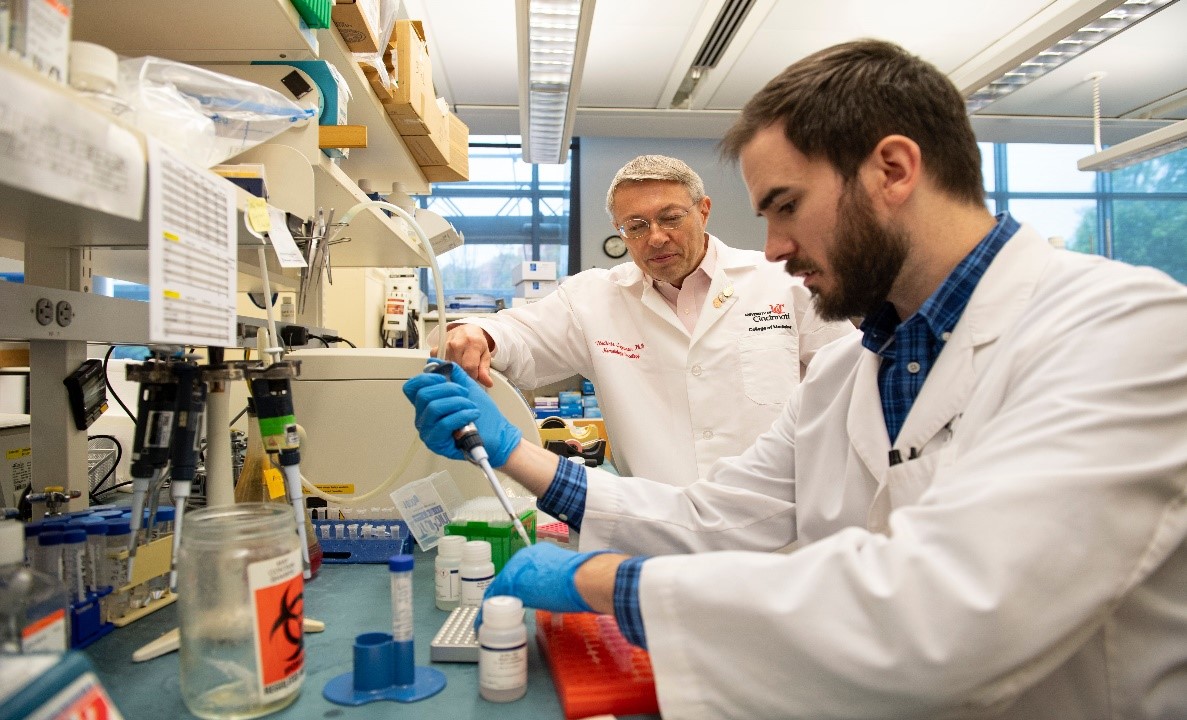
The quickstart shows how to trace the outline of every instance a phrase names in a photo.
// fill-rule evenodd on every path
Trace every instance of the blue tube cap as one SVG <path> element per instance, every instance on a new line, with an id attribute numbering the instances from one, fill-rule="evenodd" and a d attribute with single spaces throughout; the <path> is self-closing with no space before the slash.
<path id="1" fill-rule="evenodd" d="M 412 571 L 414 566 L 414 559 L 412 555 L 405 554 L 395 555 L 390 557 L 388 563 L 390 572 L 399 572 Z"/>

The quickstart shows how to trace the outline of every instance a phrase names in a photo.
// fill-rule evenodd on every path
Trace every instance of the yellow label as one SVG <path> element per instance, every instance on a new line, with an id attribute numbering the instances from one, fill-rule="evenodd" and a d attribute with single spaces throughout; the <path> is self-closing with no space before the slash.
<path id="1" fill-rule="evenodd" d="M 16 460 L 22 458 L 31 456 L 31 447 L 24 447 L 22 448 L 16 448 L 7 450 L 5 456 L 7 460 Z"/>
<path id="2" fill-rule="evenodd" d="M 266 202 L 263 198 L 253 197 L 248 200 L 246 219 L 250 227 L 258 233 L 265 233 L 270 231 L 270 219 Z"/>
<path id="3" fill-rule="evenodd" d="M 181 295 L 179 292 L 170 290 L 163 290 L 163 296 L 168 299 L 180 299 Z"/>
<path id="4" fill-rule="evenodd" d="M 180 238 L 177 234 L 170 232 L 163 232 L 163 237 L 167 240 L 173 242 L 179 242 Z"/>
<path id="5" fill-rule="evenodd" d="M 327 494 L 355 494 L 355 487 L 353 483 L 341 483 L 339 484 L 316 484 L 315 487 L 323 492 Z"/>
<path id="6" fill-rule="evenodd" d="M 283 496 L 286 490 L 284 478 L 281 472 L 274 468 L 269 468 L 264 471 L 264 480 L 267 487 L 270 499 L 275 499 Z"/>

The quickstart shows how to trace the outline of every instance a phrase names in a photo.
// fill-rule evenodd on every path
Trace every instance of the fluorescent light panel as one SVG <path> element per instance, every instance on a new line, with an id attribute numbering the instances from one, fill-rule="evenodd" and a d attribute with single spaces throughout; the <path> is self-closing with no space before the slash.
<path id="1" fill-rule="evenodd" d="M 517 0 L 517 23 L 520 82 L 520 120 L 524 161 L 531 163 L 565 163 L 571 137 L 580 81 L 592 18 L 594 0 Z"/>
<path id="2" fill-rule="evenodd" d="M 969 114 L 977 112 L 997 100 L 1017 90 L 1069 61 L 1176 0 L 1126 0 L 1093 21 L 1083 26 L 1031 57 L 974 92 L 965 102 Z"/>
<path id="3" fill-rule="evenodd" d="M 1078 161 L 1078 168 L 1082 171 L 1110 172 L 1172 152 L 1187 148 L 1187 120 L 1182 120 L 1167 126 L 1113 146 Z"/>

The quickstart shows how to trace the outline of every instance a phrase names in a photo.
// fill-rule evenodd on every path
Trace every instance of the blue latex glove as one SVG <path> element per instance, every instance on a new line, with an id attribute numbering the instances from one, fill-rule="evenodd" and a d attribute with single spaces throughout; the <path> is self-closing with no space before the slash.
<path id="1" fill-rule="evenodd" d="M 577 590 L 574 579 L 577 569 L 593 556 L 611 551 L 607 550 L 581 553 L 563 549 L 549 543 L 541 543 L 520 550 L 513 555 L 485 592 L 485 597 L 508 595 L 520 598 L 527 607 L 555 612 L 591 612 L 592 610 Z"/>
<path id="2" fill-rule="evenodd" d="M 522 439 L 522 432 L 504 418 L 487 392 L 455 363 L 449 379 L 437 373 L 423 373 L 409 379 L 403 386 L 403 392 L 416 409 L 415 425 L 424 444 L 436 454 L 459 460 L 467 459 L 455 445 L 452 433 L 469 423 L 475 423 L 493 467 L 501 467 Z"/>

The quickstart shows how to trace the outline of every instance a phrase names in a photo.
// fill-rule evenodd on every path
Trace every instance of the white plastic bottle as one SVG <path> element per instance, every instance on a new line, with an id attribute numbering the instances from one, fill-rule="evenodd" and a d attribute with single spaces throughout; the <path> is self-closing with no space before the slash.
<path id="1" fill-rule="evenodd" d="M 463 549 L 460 570 L 460 606 L 465 607 L 480 607 L 487 587 L 492 583 L 495 573 L 494 566 L 491 560 L 491 547 L 489 542 L 481 540 L 466 541 Z"/>
<path id="2" fill-rule="evenodd" d="M 444 535 L 439 541 L 437 547 L 437 556 L 435 562 L 435 604 L 438 609 L 450 611 L 458 607 L 460 602 L 460 570 L 463 548 L 467 541 L 465 537 L 460 535 Z"/>
<path id="3" fill-rule="evenodd" d="M 0 521 L 0 653 L 65 652 L 68 648 L 69 630 L 67 612 L 69 601 L 65 587 L 59 579 L 42 572 L 25 567 L 23 547 L 24 531 L 21 523 L 14 521 Z"/>
<path id="4" fill-rule="evenodd" d="M 492 596 L 483 603 L 483 621 L 478 634 L 480 648 L 479 663 L 479 695 L 490 702 L 511 702 L 524 696 L 527 688 L 527 637 L 522 600 L 509 596 Z"/>

